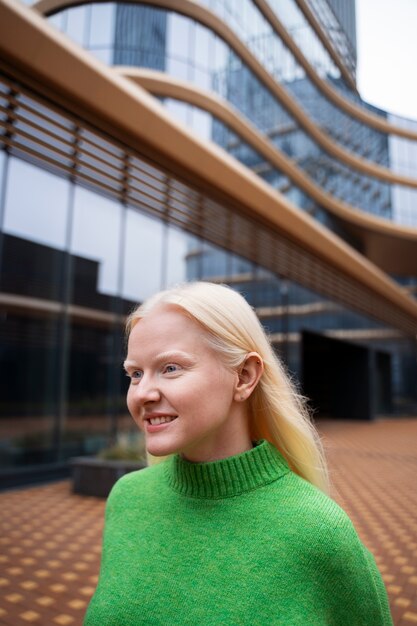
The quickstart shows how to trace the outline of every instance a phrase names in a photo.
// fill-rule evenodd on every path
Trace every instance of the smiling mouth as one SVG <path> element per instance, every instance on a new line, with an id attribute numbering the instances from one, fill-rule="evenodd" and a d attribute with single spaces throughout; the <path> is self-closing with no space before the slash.
<path id="1" fill-rule="evenodd" d="M 156 417 L 148 418 L 147 421 L 152 425 L 158 425 L 171 422 L 176 419 L 176 416 L 163 416 L 161 417 Z"/>

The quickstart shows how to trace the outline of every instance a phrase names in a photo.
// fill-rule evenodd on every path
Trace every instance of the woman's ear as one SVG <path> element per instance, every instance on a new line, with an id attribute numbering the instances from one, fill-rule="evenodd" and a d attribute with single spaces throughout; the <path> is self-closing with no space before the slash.
<path id="1" fill-rule="evenodd" d="M 238 380 L 235 389 L 234 400 L 241 402 L 247 400 L 250 396 L 258 383 L 261 376 L 264 370 L 263 362 L 259 354 L 255 352 L 249 352 L 238 371 Z"/>

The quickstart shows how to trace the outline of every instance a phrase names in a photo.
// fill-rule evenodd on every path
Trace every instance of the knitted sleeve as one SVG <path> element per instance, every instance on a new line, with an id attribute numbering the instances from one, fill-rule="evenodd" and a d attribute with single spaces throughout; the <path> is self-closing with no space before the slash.
<path id="1" fill-rule="evenodd" d="M 325 546 L 317 560 L 321 565 L 319 575 L 323 582 L 328 610 L 328 623 L 337 626 L 347 625 L 352 626 L 393 626 L 387 594 L 382 578 L 372 555 L 361 542 L 347 515 L 341 512 L 337 525 L 328 532 Z"/>
<path id="2" fill-rule="evenodd" d="M 375 562 L 373 555 L 364 547 L 364 554 L 368 563 L 368 567 L 372 577 L 375 590 L 375 595 L 377 599 L 381 614 L 381 624 L 392 625 L 392 620 L 387 595 L 384 583 Z"/>
<path id="3" fill-rule="evenodd" d="M 114 486 L 108 498 L 106 505 L 104 530 L 103 535 L 101 564 L 98 584 L 95 592 L 91 600 L 84 619 L 83 626 L 129 626 L 136 623 L 134 614 L 129 616 L 129 606 L 125 607 L 121 618 L 120 606 L 124 601 L 120 601 L 117 582 L 121 569 L 125 567 L 123 560 L 128 548 L 126 550 L 126 534 L 124 530 L 126 523 L 131 513 L 137 506 L 137 501 L 131 487 L 140 472 L 133 472 L 120 478 Z M 131 525 L 132 529 L 136 527 L 135 523 Z M 123 549 L 119 548 L 123 542 Z"/>

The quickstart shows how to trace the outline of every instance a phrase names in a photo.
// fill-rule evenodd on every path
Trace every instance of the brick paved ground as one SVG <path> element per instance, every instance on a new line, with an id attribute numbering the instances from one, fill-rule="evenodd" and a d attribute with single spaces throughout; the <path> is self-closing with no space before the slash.
<path id="1" fill-rule="evenodd" d="M 65 481 L 49 485 L 0 493 L 0 624 L 10 626 L 34 624 L 44 626 L 81 626 L 84 612 L 97 580 L 104 501 L 72 495 L 69 482 Z M 362 539 L 375 555 L 387 586 L 395 625 L 410 626 L 417 623 L 417 445 L 417 419 L 382 421 L 370 424 L 347 422 L 320 422 L 320 429 L 323 434 L 330 464 L 335 498 L 350 515 Z"/>
<path id="2" fill-rule="evenodd" d="M 417 419 L 395 420 L 390 420 L 373 423 L 354 423 L 326 422 L 321 424 L 320 429 L 323 434 L 334 487 L 333 496 L 350 516 L 362 540 L 374 555 L 388 590 L 395 626 L 410 626 L 417 623 Z"/>

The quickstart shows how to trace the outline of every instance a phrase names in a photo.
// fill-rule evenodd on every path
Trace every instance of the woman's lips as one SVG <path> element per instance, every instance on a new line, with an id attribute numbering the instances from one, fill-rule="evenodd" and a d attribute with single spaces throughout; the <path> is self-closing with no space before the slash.
<path id="1" fill-rule="evenodd" d="M 145 429 L 147 433 L 159 432 L 159 431 L 163 430 L 169 426 L 178 416 L 156 416 L 154 417 L 149 417 L 145 418 Z"/>

